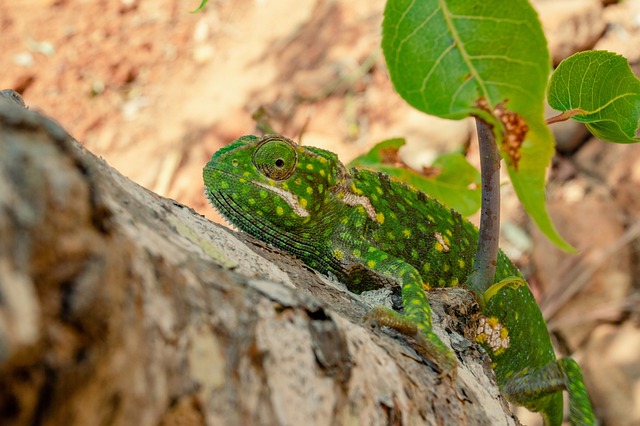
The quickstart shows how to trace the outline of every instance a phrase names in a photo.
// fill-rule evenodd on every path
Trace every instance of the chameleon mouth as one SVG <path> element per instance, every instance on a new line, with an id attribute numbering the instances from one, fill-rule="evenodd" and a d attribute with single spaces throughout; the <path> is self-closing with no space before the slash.
<path id="1" fill-rule="evenodd" d="M 310 214 L 301 204 L 297 195 L 278 187 L 272 186 L 262 182 L 241 178 L 234 174 L 214 167 L 204 169 L 213 172 L 224 174 L 228 179 L 232 179 L 240 185 L 251 185 L 256 187 L 260 187 L 270 192 L 287 203 L 296 215 L 300 217 L 308 217 Z M 240 182 L 240 179 L 243 179 L 247 182 Z"/>
<path id="2" fill-rule="evenodd" d="M 212 191 L 207 189 L 205 192 L 214 207 L 226 221 L 235 227 L 251 235 L 281 249 L 298 256 L 313 254 L 319 255 L 315 247 L 304 240 L 299 238 L 294 234 L 277 228 L 264 217 L 256 215 L 252 215 L 242 209 L 240 205 L 235 201 L 231 195 L 218 191 Z"/>

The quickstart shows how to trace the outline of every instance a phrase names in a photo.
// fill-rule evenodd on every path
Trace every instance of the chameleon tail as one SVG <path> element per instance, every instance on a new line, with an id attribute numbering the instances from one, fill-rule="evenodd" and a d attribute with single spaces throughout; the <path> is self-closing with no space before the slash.
<path id="1" fill-rule="evenodd" d="M 566 357 L 558 360 L 558 364 L 565 377 L 566 388 L 569 395 L 569 416 L 571 425 L 596 425 L 597 421 L 585 387 L 581 370 L 578 364 L 572 358 Z"/>

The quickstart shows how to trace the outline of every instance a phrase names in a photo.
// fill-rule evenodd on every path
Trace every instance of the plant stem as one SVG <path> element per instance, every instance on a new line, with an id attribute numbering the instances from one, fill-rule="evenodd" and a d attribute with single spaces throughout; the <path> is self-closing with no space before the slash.
<path id="1" fill-rule="evenodd" d="M 473 271 L 467 280 L 467 284 L 474 292 L 480 304 L 484 302 L 483 293 L 494 283 L 499 243 L 500 217 L 500 154 L 491 127 L 480 119 L 476 117 L 476 123 L 479 145 L 482 187 L 482 195 L 481 214 L 478 246 L 475 258 Z"/>

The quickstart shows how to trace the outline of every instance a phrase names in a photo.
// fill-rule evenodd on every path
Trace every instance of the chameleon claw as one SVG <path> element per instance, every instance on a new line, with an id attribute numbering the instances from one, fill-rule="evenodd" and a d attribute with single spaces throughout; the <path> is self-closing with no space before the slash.
<path id="1" fill-rule="evenodd" d="M 385 326 L 395 330 L 400 333 L 414 340 L 415 344 L 415 348 L 418 353 L 434 363 L 441 372 L 441 376 L 448 375 L 455 381 L 457 374 L 457 359 L 453 351 L 441 341 L 437 335 L 425 327 L 421 327 L 409 318 L 397 312 L 382 306 L 377 306 L 370 310 L 365 316 L 365 322 L 370 325 Z"/>

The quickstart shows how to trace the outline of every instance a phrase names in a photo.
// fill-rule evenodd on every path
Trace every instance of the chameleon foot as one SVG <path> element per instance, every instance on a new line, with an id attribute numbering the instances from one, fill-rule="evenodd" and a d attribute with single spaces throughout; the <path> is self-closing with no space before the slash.
<path id="1" fill-rule="evenodd" d="M 567 390 L 569 395 L 569 423 L 573 426 L 585 426 L 596 425 L 597 421 L 587 394 L 580 368 L 573 359 L 566 357 L 550 363 L 541 368 L 531 368 L 516 374 L 506 381 L 502 390 L 507 399 L 519 405 L 523 405 L 531 410 L 540 412 L 545 419 L 545 424 L 553 426 L 561 424 L 563 415 L 562 404 L 562 390 Z"/>
<path id="2" fill-rule="evenodd" d="M 417 345 L 416 350 L 427 359 L 434 362 L 441 371 L 442 375 L 449 374 L 455 382 L 456 372 L 457 360 L 455 355 L 451 349 L 443 343 L 437 335 L 429 328 L 421 326 L 404 315 L 383 306 L 378 306 L 369 311 L 365 317 L 365 321 L 370 324 L 374 324 L 391 328 L 404 335 L 414 339 Z"/>

